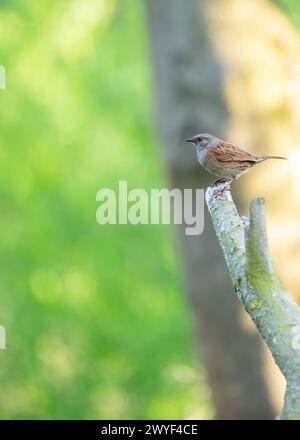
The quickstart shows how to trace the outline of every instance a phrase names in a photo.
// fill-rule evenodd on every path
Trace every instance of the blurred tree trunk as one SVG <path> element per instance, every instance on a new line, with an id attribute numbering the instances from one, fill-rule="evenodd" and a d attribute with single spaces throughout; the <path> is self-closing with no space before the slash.
<path id="1" fill-rule="evenodd" d="M 185 145 L 183 139 L 201 131 L 211 132 L 220 137 L 225 134 L 228 122 L 228 116 L 222 93 L 223 73 L 208 35 L 208 26 L 205 16 L 207 2 L 192 0 L 145 0 L 153 59 L 158 105 L 158 117 L 166 165 L 172 187 L 185 188 L 205 188 L 213 179 L 201 170 L 196 161 L 195 153 L 190 145 Z M 243 313 L 233 291 L 220 249 L 210 221 L 206 213 L 204 233 L 200 236 L 185 236 L 182 227 L 180 232 L 185 270 L 186 287 L 195 316 L 200 350 L 206 371 L 216 410 L 216 419 L 264 419 L 275 418 L 263 374 L 263 354 L 262 343 L 257 333 L 247 329 L 242 323 L 241 314 Z"/>

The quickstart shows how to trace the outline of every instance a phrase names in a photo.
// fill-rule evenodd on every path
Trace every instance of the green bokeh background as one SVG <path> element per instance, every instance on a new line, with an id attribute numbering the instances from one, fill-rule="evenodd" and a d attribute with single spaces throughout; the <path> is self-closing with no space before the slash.
<path id="1" fill-rule="evenodd" d="M 154 418 L 213 417 L 213 409 L 195 348 L 192 317 L 183 290 L 183 284 L 172 228 L 161 225 L 145 225 L 99 226 L 96 221 L 96 192 L 103 187 L 118 188 L 118 180 L 128 180 L 129 188 L 139 187 L 149 189 L 166 185 L 152 113 L 153 97 L 150 60 L 146 37 L 146 25 L 141 0 L 63 0 L 49 1 L 1 0 L 0 5 L 0 62 L 7 70 L 7 90 L 0 91 L 1 235 L 1 284 L 0 323 L 7 328 L 7 350 L 0 350 L 0 418 Z M 299 5 L 296 0 L 280 3 L 294 14 Z"/>
<path id="2" fill-rule="evenodd" d="M 149 226 L 101 226 L 96 223 L 96 193 L 101 187 L 117 188 L 119 179 L 128 180 L 129 187 L 162 187 L 164 180 L 152 120 L 150 70 L 141 2 L 136 0 L 114 1 L 88 0 L 43 2 L 35 0 L 1 2 L 1 63 L 7 71 L 7 89 L 1 92 L 0 124 L 1 192 L 1 295 L 0 322 L 7 330 L 7 351 L 1 350 L 0 412 L 1 418 L 174 418 L 186 416 L 203 404 L 206 408 L 207 395 L 199 392 L 202 379 L 198 372 L 191 333 L 190 315 L 182 290 L 170 227 L 157 225 Z"/>

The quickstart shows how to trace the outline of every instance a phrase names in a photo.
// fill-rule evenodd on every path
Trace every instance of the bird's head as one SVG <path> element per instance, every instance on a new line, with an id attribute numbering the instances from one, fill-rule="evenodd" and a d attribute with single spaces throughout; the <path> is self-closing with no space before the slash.
<path id="1" fill-rule="evenodd" d="M 215 145 L 219 140 L 219 139 L 212 135 L 207 133 L 201 133 L 196 135 L 191 138 L 184 140 L 187 142 L 193 143 L 193 144 L 196 148 L 205 149 L 209 148 Z"/>

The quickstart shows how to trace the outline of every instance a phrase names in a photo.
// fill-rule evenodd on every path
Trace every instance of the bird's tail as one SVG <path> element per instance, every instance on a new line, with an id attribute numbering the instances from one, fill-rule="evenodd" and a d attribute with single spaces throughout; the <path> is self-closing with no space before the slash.
<path id="1" fill-rule="evenodd" d="M 260 162 L 263 161 L 270 159 L 276 159 L 287 160 L 287 158 L 286 157 L 278 156 L 259 156 L 258 159 Z"/>

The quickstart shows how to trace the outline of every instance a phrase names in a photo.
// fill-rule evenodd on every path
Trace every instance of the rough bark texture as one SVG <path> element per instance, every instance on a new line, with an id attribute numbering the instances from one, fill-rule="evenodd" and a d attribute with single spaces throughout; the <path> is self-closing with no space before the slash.
<path id="1" fill-rule="evenodd" d="M 219 184 L 208 188 L 206 195 L 206 200 L 218 238 L 222 247 L 232 281 L 238 296 L 241 300 L 247 312 L 251 317 L 269 348 L 277 364 L 287 380 L 287 386 L 284 407 L 280 419 L 300 419 L 300 349 L 294 346 L 292 342 L 295 335 L 294 328 L 298 331 L 300 322 L 300 310 L 277 278 L 269 252 L 264 213 L 264 202 L 262 198 L 252 200 L 250 210 L 250 225 L 247 220 L 241 220 L 231 196 L 229 184 Z"/>
<path id="2" fill-rule="evenodd" d="M 192 0 L 145 0 L 146 9 L 149 25 L 158 101 L 158 117 L 164 151 L 164 157 L 172 188 L 205 188 L 211 179 L 201 170 L 195 159 L 194 151 L 183 143 L 183 139 L 200 131 L 210 131 L 221 137 L 225 134 L 228 117 L 222 94 L 223 72 L 215 56 L 215 52 L 209 41 L 207 24 L 204 15 L 207 2 Z M 200 350 L 206 370 L 216 409 L 216 417 L 222 419 L 266 419 L 274 417 L 263 375 L 263 354 L 261 341 L 257 334 L 250 331 L 242 324 L 240 305 L 235 296 L 227 273 L 225 264 L 210 221 L 206 216 L 205 234 L 198 237 L 188 237 L 180 230 L 185 270 L 186 286 L 195 316 Z"/>

